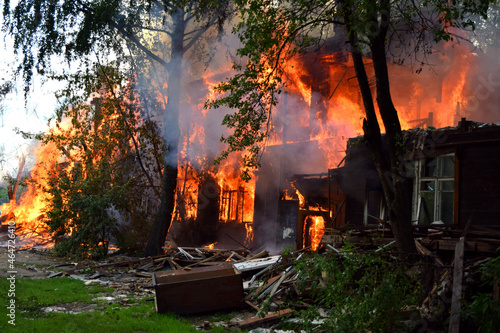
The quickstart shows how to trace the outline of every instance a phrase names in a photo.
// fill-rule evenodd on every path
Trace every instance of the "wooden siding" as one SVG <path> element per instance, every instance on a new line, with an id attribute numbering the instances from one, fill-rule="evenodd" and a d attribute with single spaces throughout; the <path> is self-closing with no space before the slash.
<path id="1" fill-rule="evenodd" d="M 472 214 L 472 224 L 477 225 L 496 225 L 500 224 L 500 144 L 497 142 L 484 142 L 482 143 L 462 145 L 458 150 L 458 159 L 460 164 L 459 171 L 459 194 L 458 201 L 459 205 L 458 210 L 459 215 L 458 222 L 460 227 L 464 227 Z"/>

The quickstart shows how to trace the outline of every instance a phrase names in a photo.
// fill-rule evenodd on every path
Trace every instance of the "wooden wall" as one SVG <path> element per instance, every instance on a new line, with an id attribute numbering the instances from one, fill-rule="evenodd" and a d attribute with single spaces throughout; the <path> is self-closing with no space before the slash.
<path id="1" fill-rule="evenodd" d="M 457 146 L 457 157 L 459 168 L 458 187 L 459 191 L 457 200 L 454 202 L 458 203 L 458 223 L 461 228 L 465 226 L 470 216 L 473 214 L 471 222 L 472 225 L 500 225 L 500 142 L 484 142 L 482 143 L 473 143 Z"/>

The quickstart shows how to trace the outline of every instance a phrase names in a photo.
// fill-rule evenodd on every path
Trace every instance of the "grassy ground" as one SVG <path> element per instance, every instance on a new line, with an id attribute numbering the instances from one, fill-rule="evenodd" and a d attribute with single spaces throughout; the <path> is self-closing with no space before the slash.
<path id="1" fill-rule="evenodd" d="M 195 328 L 188 323 L 173 316 L 157 314 L 154 309 L 154 303 L 143 300 L 133 300 L 134 305 L 128 308 L 122 305 L 116 304 L 109 305 L 100 301 L 92 301 L 96 297 L 105 295 L 109 291 L 107 287 L 95 286 L 86 286 L 82 281 L 66 278 L 44 279 L 27 279 L 17 278 L 15 282 L 15 297 L 9 296 L 10 282 L 4 278 L 0 280 L 0 332 L 88 332 L 95 333 L 104 332 L 108 333 L 115 332 L 125 333 L 130 332 L 171 332 L 175 333 L 196 332 Z M 72 306 L 81 309 L 88 305 L 92 304 L 90 311 L 75 314 L 63 313 L 46 313 L 41 309 L 48 306 L 58 306 L 72 304 Z M 15 302 L 15 326 L 9 324 L 8 306 L 13 298 Z"/>

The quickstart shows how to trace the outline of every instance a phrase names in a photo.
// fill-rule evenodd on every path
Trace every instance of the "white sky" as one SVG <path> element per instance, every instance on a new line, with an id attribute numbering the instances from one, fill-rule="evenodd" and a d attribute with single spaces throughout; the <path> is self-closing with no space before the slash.
<path id="1" fill-rule="evenodd" d="M 15 84 L 14 91 L 7 96 L 3 102 L 3 114 L 0 118 L 0 150 L 3 150 L 6 162 L 0 165 L 0 183 L 5 173 L 17 173 L 18 165 L 18 156 L 22 153 L 27 154 L 30 144 L 34 144 L 29 140 L 23 139 L 21 135 L 15 133 L 15 127 L 26 132 L 44 132 L 47 128 L 47 121 L 50 116 L 54 114 L 57 102 L 54 93 L 58 88 L 62 88 L 62 84 L 55 82 L 48 82 L 42 85 L 41 81 L 39 77 L 35 77 L 34 84 L 26 102 L 23 95 L 23 85 L 21 81 Z M 12 48 L 12 40 L 6 37 L 3 32 L 0 32 L 0 39 L 2 43 L 0 50 L 0 74 L 2 78 L 0 82 L 4 82 L 12 78 L 13 69 L 16 67 L 17 60 Z M 26 167 L 29 167 L 28 162 Z"/>

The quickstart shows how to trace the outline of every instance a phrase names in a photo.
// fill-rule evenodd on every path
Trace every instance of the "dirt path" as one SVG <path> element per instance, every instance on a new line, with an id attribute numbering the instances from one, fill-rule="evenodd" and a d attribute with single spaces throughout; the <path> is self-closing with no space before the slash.
<path id="1" fill-rule="evenodd" d="M 56 265 L 67 263 L 64 259 L 52 256 L 49 252 L 29 249 L 23 250 L 15 250 L 15 271 L 17 271 L 16 276 L 21 277 L 40 278 L 45 277 L 49 274 L 49 270 Z M 10 264 L 9 259 L 9 253 L 7 247 L 7 241 L 6 234 L 0 234 L 0 278 L 7 277 L 7 271 L 12 271 L 9 267 Z"/>

